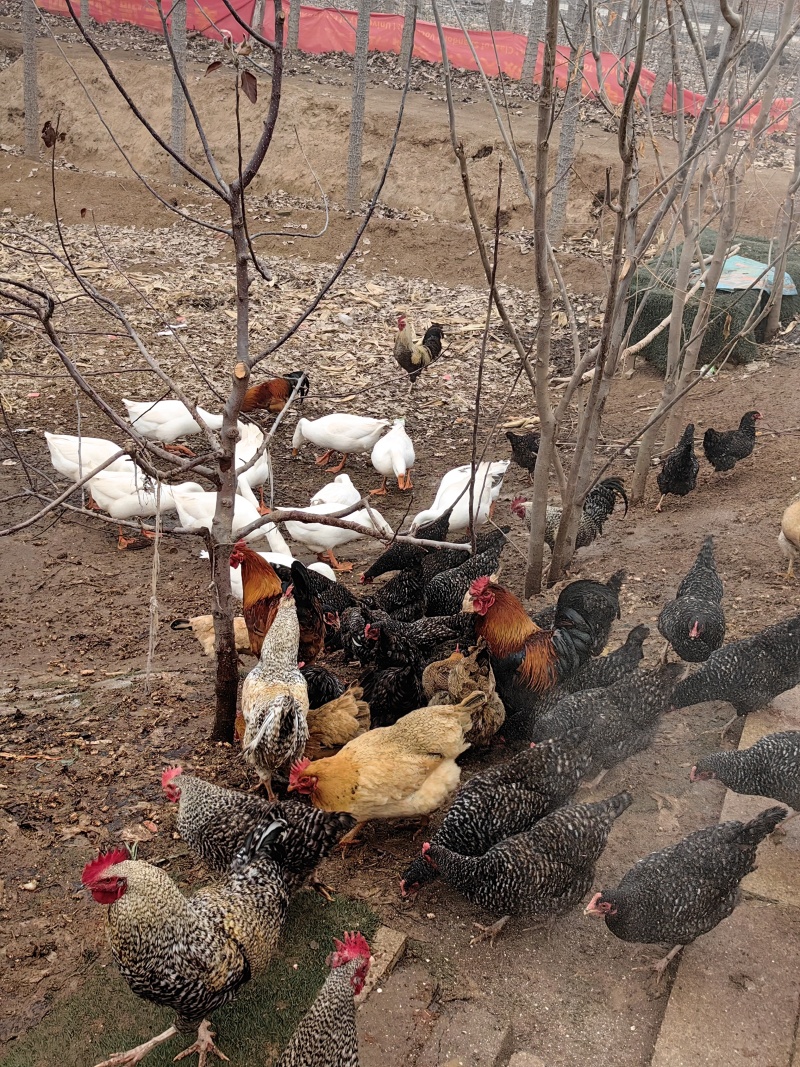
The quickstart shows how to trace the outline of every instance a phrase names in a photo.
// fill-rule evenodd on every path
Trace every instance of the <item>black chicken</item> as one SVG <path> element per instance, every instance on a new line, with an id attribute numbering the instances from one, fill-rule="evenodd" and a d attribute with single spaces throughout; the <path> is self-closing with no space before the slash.
<path id="1" fill-rule="evenodd" d="M 722 733 L 723 739 L 738 716 L 766 708 L 774 697 L 796 686 L 800 681 L 800 615 L 765 629 L 752 637 L 729 644 L 713 652 L 697 672 L 680 682 L 673 695 L 673 706 L 677 709 L 713 700 L 726 701 L 734 706 L 736 714 L 726 725 Z"/>
<path id="2" fill-rule="evenodd" d="M 654 965 L 659 976 L 683 947 L 714 928 L 732 913 L 737 901 L 739 883 L 755 866 L 757 846 L 787 815 L 785 808 L 773 807 L 765 810 L 748 823 L 733 821 L 695 831 L 676 844 L 650 854 L 628 871 L 615 889 L 596 893 L 584 914 L 602 915 L 609 930 L 621 940 L 639 943 L 669 943 L 675 945 L 666 957 Z"/>
<path id="3" fill-rule="evenodd" d="M 373 594 L 362 596 L 361 604 L 369 610 L 380 610 L 408 621 L 420 618 L 424 612 L 426 583 L 420 564 L 401 570 Z"/>
<path id="4" fill-rule="evenodd" d="M 430 842 L 464 856 L 480 856 L 495 844 L 530 828 L 545 815 L 559 807 L 574 794 L 589 763 L 588 751 L 578 749 L 573 736 L 528 747 L 512 759 L 479 772 L 461 786 L 439 829 Z M 400 886 L 402 896 L 414 895 L 420 887 L 438 877 L 438 871 L 420 855 L 410 865 L 402 875 Z"/>
<path id="5" fill-rule="evenodd" d="M 375 663 L 362 674 L 359 684 L 363 690 L 363 698 L 370 706 L 370 729 L 393 725 L 400 717 L 425 705 L 422 681 L 423 660 L 418 648 L 389 621 L 366 624 L 365 640 L 373 644 Z"/>
<path id="6" fill-rule="evenodd" d="M 567 697 L 553 709 L 536 720 L 531 731 L 531 740 L 562 736 L 576 729 L 582 741 L 590 750 L 592 757 L 590 772 L 599 775 L 594 784 L 601 780 L 606 770 L 648 747 L 654 738 L 661 715 L 669 709 L 672 693 L 685 668 L 680 664 L 670 664 L 655 672 L 634 671 L 607 688 L 583 691 Z"/>
<path id="7" fill-rule="evenodd" d="M 713 537 L 709 535 L 705 539 L 702 547 L 693 565 L 678 587 L 675 600 L 667 603 L 658 618 L 658 630 L 666 640 L 661 662 L 665 662 L 670 645 L 685 662 L 703 662 L 722 645 L 725 634 L 725 617 L 721 602 L 723 595 L 723 586 L 715 566 Z"/>
<path id="8" fill-rule="evenodd" d="M 409 376 L 412 389 L 422 371 L 441 355 L 444 330 L 443 326 L 434 322 L 424 334 L 421 342 L 413 342 L 413 332 L 407 324 L 405 315 L 399 315 L 398 320 L 398 331 L 393 351 L 394 357 L 399 365 Z"/>
<path id="9" fill-rule="evenodd" d="M 357 660 L 363 668 L 374 660 L 375 644 L 367 641 L 365 637 L 367 623 L 385 620 L 390 618 L 387 613 L 380 611 L 372 611 L 360 604 L 345 610 L 340 617 L 340 632 L 344 659 L 347 664 Z"/>
<path id="10" fill-rule="evenodd" d="M 518 433 L 507 431 L 506 435 L 511 447 L 513 460 L 521 467 L 527 471 L 532 482 L 539 447 L 540 435 L 534 432 Z"/>
<path id="11" fill-rule="evenodd" d="M 717 778 L 736 793 L 765 797 L 779 801 L 800 812 L 800 731 L 784 731 L 765 735 L 749 748 L 743 750 L 717 752 L 700 759 L 690 772 L 690 779 L 693 782 Z"/>
<path id="12" fill-rule="evenodd" d="M 699 467 L 699 463 L 694 452 L 694 423 L 686 426 L 679 442 L 668 456 L 657 476 L 657 484 L 662 495 L 656 508 L 657 513 L 662 510 L 664 499 L 669 495 L 685 496 L 695 489 Z"/>
<path id="13" fill-rule="evenodd" d="M 378 576 L 395 570 L 400 571 L 413 569 L 422 564 L 426 557 L 432 554 L 436 550 L 402 541 L 394 541 L 387 548 L 361 576 L 359 580 L 361 584 L 369 584 Z M 440 515 L 417 531 L 417 538 L 435 541 L 444 541 L 447 536 L 450 519 L 455 503 Z"/>
<path id="14" fill-rule="evenodd" d="M 300 630 L 298 653 L 298 661 L 305 664 L 313 663 L 323 650 L 325 640 L 326 628 L 321 600 L 310 580 L 310 575 L 315 572 L 310 571 L 300 562 L 295 560 L 290 567 L 297 617 Z"/>
<path id="15" fill-rule="evenodd" d="M 575 906 L 591 887 L 596 862 L 605 848 L 613 823 L 632 803 L 631 794 L 624 792 L 599 803 L 563 806 L 545 816 L 529 830 L 505 839 L 479 856 L 464 856 L 437 843 L 425 843 L 422 848 L 423 856 L 452 887 L 460 891 L 472 902 L 503 917 L 491 927 L 478 927 L 484 935 L 493 939 L 512 915 L 555 916 Z"/>
<path id="16" fill-rule="evenodd" d="M 322 666 L 314 665 L 301 667 L 301 672 L 306 680 L 308 692 L 309 708 L 314 710 L 342 695 L 345 691 L 345 686 L 335 674 Z"/>
<path id="17" fill-rule="evenodd" d="M 533 736 L 534 723 L 554 709 L 564 699 L 571 694 L 589 690 L 606 688 L 635 671 L 643 656 L 643 644 L 650 632 L 648 626 L 640 625 L 631 630 L 624 644 L 607 655 L 592 659 L 567 676 L 559 685 L 548 691 L 536 700 L 530 699 L 524 711 L 507 719 L 503 729 L 503 736 L 508 741 L 527 740 Z"/>
<path id="18" fill-rule="evenodd" d="M 748 411 L 741 419 L 738 429 L 720 432 L 710 428 L 704 433 L 703 448 L 706 458 L 717 472 L 730 471 L 739 460 L 746 458 L 753 452 L 756 437 L 755 422 L 763 417 L 759 411 Z"/>
<path id="19" fill-rule="evenodd" d="M 492 541 L 485 550 L 474 556 L 470 556 L 466 553 L 461 553 L 461 557 L 464 561 L 461 565 L 440 573 L 431 579 L 426 588 L 426 615 L 454 615 L 460 611 L 465 596 L 473 580 L 478 577 L 489 576 L 497 572 L 501 555 L 506 542 L 507 528 L 496 530 Z"/>

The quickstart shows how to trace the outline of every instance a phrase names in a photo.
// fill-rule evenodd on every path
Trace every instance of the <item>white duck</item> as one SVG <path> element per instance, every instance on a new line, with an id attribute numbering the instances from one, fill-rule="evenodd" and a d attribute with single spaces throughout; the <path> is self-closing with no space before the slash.
<path id="1" fill-rule="evenodd" d="M 45 432 L 45 437 L 50 453 L 52 466 L 61 474 L 74 481 L 79 481 L 85 474 L 89 473 L 116 452 L 120 451 L 120 446 L 112 441 L 98 438 Z M 114 460 L 104 471 L 134 471 L 134 464 L 130 457 L 126 455 Z"/>
<path id="2" fill-rule="evenodd" d="M 328 462 L 333 452 L 339 452 L 343 457 L 338 466 L 326 469 L 331 473 L 340 473 L 349 455 L 369 452 L 385 429 L 390 425 L 388 420 L 340 413 L 333 413 L 315 420 L 300 419 L 296 426 L 292 443 L 293 455 L 296 455 L 302 444 L 307 441 L 325 449 L 325 453 L 316 459 L 317 465 L 323 465 Z"/>
<path id="3" fill-rule="evenodd" d="M 352 571 L 353 563 L 339 563 L 334 554 L 334 549 L 364 536 L 351 530 L 317 524 L 288 520 L 285 524 L 287 531 L 293 539 L 305 545 L 321 559 L 325 556 L 336 571 Z M 377 522 L 373 523 L 366 509 L 361 509 L 346 518 L 350 521 L 375 529 L 391 537 L 393 531 L 387 522 L 375 509 L 371 509 Z M 341 510 L 341 503 L 323 503 L 293 510 L 303 511 L 310 514 L 329 515 Z"/>
<path id="4" fill-rule="evenodd" d="M 399 489 L 406 490 L 413 488 L 410 472 L 415 462 L 415 454 L 413 442 L 405 430 L 405 418 L 395 419 L 392 429 L 377 441 L 372 450 L 371 457 L 372 466 L 384 477 L 381 487 L 370 491 L 372 495 L 383 495 L 387 493 L 386 484 L 387 478 L 391 476 L 395 478 Z"/>
<path id="5" fill-rule="evenodd" d="M 449 533 L 459 532 L 469 528 L 469 486 L 471 467 L 467 463 L 448 472 L 442 478 L 434 501 L 430 508 L 419 513 L 411 523 L 411 532 L 415 533 L 422 526 L 438 517 L 451 506 L 455 504 L 449 523 Z M 501 461 L 493 463 L 481 462 L 476 469 L 474 511 L 476 529 L 485 523 L 499 494 L 510 461 Z"/>
<path id="6" fill-rule="evenodd" d="M 271 551 L 257 553 L 272 564 L 290 567 L 295 560 L 288 545 L 275 524 L 270 523 L 262 527 Z M 231 587 L 233 595 L 241 600 L 243 596 L 241 569 L 231 567 Z M 308 565 L 308 569 L 316 571 L 333 581 L 337 581 L 335 573 L 328 563 L 321 562 L 315 562 Z M 201 558 L 207 558 L 207 552 L 201 552 Z"/>
<path id="7" fill-rule="evenodd" d="M 338 503 L 342 509 L 355 503 L 361 499 L 361 493 L 354 485 L 347 474 L 338 474 L 333 481 L 328 483 L 315 493 L 310 500 L 311 505 L 327 503 Z"/>
<path id="8" fill-rule="evenodd" d="M 185 492 L 183 486 L 175 486 L 172 491 L 181 527 L 191 531 L 210 530 L 216 508 L 217 492 Z M 258 509 L 251 501 L 238 494 L 235 498 L 232 531 L 233 540 L 238 539 L 240 531 L 260 517 Z M 265 537 L 264 528 L 260 527 L 247 535 L 246 540 L 251 541 L 259 540 Z"/>
<path id="9" fill-rule="evenodd" d="M 165 400 L 140 402 L 123 399 L 123 403 L 126 407 L 129 421 L 140 434 L 148 439 L 166 443 L 168 450 L 191 456 L 195 454 L 186 446 L 173 444 L 178 438 L 199 433 L 201 428 L 184 404 L 178 400 Z M 223 416 L 214 414 L 196 406 L 197 413 L 211 430 L 218 430 L 222 427 Z"/>

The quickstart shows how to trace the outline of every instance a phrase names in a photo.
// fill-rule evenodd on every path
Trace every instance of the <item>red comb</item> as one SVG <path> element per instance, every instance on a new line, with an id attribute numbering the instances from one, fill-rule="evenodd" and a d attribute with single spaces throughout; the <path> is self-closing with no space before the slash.
<path id="1" fill-rule="evenodd" d="M 421 851 L 423 856 L 429 851 L 431 846 L 429 842 L 424 842 L 426 843 L 423 843 Z"/>
<path id="2" fill-rule="evenodd" d="M 167 786 L 174 778 L 183 773 L 183 768 L 179 765 L 167 768 L 162 772 L 161 785 L 163 790 L 166 790 Z"/>
<path id="3" fill-rule="evenodd" d="M 491 580 L 489 576 L 482 576 L 474 580 L 469 587 L 469 592 L 472 597 L 479 596 L 487 590 Z"/>
<path id="4" fill-rule="evenodd" d="M 103 871 L 116 864 L 129 860 L 131 856 L 126 847 L 106 853 L 102 853 L 93 860 L 88 862 L 85 866 L 82 873 L 82 885 L 91 887 L 102 875 Z"/>
<path id="5" fill-rule="evenodd" d="M 309 758 L 303 758 L 298 760 L 291 766 L 289 778 L 289 782 L 290 786 L 294 786 L 307 767 L 310 765 L 311 761 Z"/>
<path id="6" fill-rule="evenodd" d="M 335 962 L 332 962 L 332 966 L 338 966 L 358 957 L 370 958 L 371 952 L 370 947 L 364 936 L 358 931 L 345 932 L 341 941 L 334 938 L 335 952 Z"/>

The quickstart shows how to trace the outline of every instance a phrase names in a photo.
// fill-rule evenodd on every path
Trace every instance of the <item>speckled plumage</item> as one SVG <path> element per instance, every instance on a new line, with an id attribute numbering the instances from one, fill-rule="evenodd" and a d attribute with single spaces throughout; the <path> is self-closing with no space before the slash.
<path id="1" fill-rule="evenodd" d="M 699 760 L 691 772 L 693 780 L 704 777 L 710 774 L 722 781 L 728 788 L 738 793 L 761 796 L 779 801 L 788 805 L 796 811 L 800 810 L 800 731 L 783 731 L 766 735 L 747 749 L 714 753 Z"/>
<path id="2" fill-rule="evenodd" d="M 245 678 L 242 689 L 241 704 L 245 725 L 243 750 L 246 761 L 252 765 L 265 783 L 270 784 L 273 773 L 288 768 L 291 763 L 303 754 L 309 735 L 306 717 L 308 710 L 308 695 L 306 682 L 298 666 L 299 627 L 293 599 L 284 595 L 273 623 L 265 637 L 259 662 Z"/>
<path id="3" fill-rule="evenodd" d="M 575 906 L 591 887 L 596 862 L 605 848 L 613 822 L 633 802 L 629 793 L 623 793 L 598 803 L 563 806 L 545 816 L 529 830 L 508 838 L 477 857 L 462 856 L 432 842 L 427 854 L 438 868 L 442 877 L 474 903 L 492 912 L 507 915 L 545 916 L 559 914 Z"/>
<path id="4" fill-rule="evenodd" d="M 752 637 L 728 644 L 713 652 L 697 672 L 680 682 L 672 696 L 675 709 L 713 700 L 728 701 L 735 709 L 738 716 L 767 707 L 773 698 L 800 683 L 800 615 L 765 629 Z"/>
<path id="5" fill-rule="evenodd" d="M 699 467 L 694 448 L 694 423 L 686 426 L 678 443 L 668 456 L 657 476 L 657 485 L 663 496 L 671 494 L 683 497 L 695 489 Z"/>
<path id="6" fill-rule="evenodd" d="M 300 1023 L 275 1067 L 358 1067 L 358 1042 L 354 996 L 352 980 L 362 961 L 355 959 L 331 970 L 311 1007 Z"/>
<path id="7" fill-rule="evenodd" d="M 270 801 L 254 795 L 224 788 L 187 774 L 182 773 L 170 779 L 169 786 L 179 792 L 176 828 L 183 840 L 214 870 L 223 871 L 228 869 L 236 852 L 250 831 L 260 824 L 278 819 L 283 820 L 287 825 L 280 839 L 280 865 L 288 890 L 292 893 L 299 889 L 321 860 L 329 854 L 341 837 L 355 825 L 355 820 L 349 814 L 324 812 L 298 800 Z"/>
<path id="8" fill-rule="evenodd" d="M 538 719 L 531 730 L 534 740 L 563 736 L 569 731 L 577 730 L 592 754 L 591 773 L 613 766 L 648 747 L 654 737 L 660 717 L 669 708 L 672 692 L 684 668 L 679 664 L 670 664 L 654 672 L 635 670 L 607 688 L 590 690 L 568 696 L 549 712 Z"/>
<path id="9" fill-rule="evenodd" d="M 596 902 L 609 905 L 616 910 L 605 915 L 606 924 L 611 932 L 622 940 L 641 943 L 665 943 L 685 945 L 711 930 L 733 912 L 736 903 L 739 883 L 754 868 L 757 846 L 787 814 L 784 808 L 768 808 L 748 823 L 728 822 L 693 832 L 676 844 L 650 854 L 628 871 L 614 890 L 603 890 Z"/>
<path id="10" fill-rule="evenodd" d="M 465 856 L 480 856 L 497 843 L 531 828 L 538 820 L 564 803 L 574 794 L 589 763 L 589 751 L 577 749 L 574 738 L 565 738 L 526 748 L 512 759 L 477 773 L 460 788 L 440 827 L 430 842 Z M 406 869 L 401 878 L 401 888 L 404 893 L 438 878 L 438 871 L 419 856 Z"/>
<path id="11" fill-rule="evenodd" d="M 609 478 L 601 481 L 590 491 L 585 500 L 579 523 L 575 544 L 576 549 L 586 547 L 602 534 L 604 524 L 612 514 L 618 497 L 623 501 L 626 515 L 628 508 L 628 502 L 621 479 Z M 562 518 L 562 507 L 549 505 L 546 509 L 545 541 L 552 551 Z"/>
<path id="12" fill-rule="evenodd" d="M 489 576 L 497 572 L 500 559 L 506 540 L 504 533 L 484 550 L 471 558 L 465 553 L 460 554 L 466 559 L 461 565 L 440 573 L 431 579 L 426 588 L 426 615 L 451 616 L 460 613 L 464 598 L 473 580 L 478 577 Z"/>
<path id="13" fill-rule="evenodd" d="M 696 560 L 680 584 L 674 600 L 666 604 L 659 616 L 658 623 L 659 631 L 682 659 L 688 662 L 705 662 L 712 652 L 721 646 L 725 635 L 725 617 L 721 602 L 723 595 L 723 586 L 715 567 L 713 539 L 709 534 L 705 540 Z M 695 637 L 690 636 L 693 630 L 699 631 Z"/>
<path id="14" fill-rule="evenodd" d="M 181 1032 L 195 1029 L 203 1019 L 234 997 L 238 989 L 254 975 L 265 969 L 275 949 L 290 899 L 278 864 L 271 854 L 273 836 L 264 825 L 253 832 L 237 852 L 225 879 L 186 898 L 165 871 L 144 862 L 129 860 L 107 868 L 103 875 L 126 879 L 127 891 L 107 909 L 107 933 L 116 965 L 135 994 L 176 1011 L 176 1026 Z"/>

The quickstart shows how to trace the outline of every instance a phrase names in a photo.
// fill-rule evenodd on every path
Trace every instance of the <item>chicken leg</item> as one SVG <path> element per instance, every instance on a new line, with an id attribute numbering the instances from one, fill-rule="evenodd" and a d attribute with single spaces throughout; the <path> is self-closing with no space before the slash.
<path id="1" fill-rule="evenodd" d="M 663 503 L 666 497 L 666 494 L 662 494 L 657 506 L 656 505 L 655 511 L 658 513 L 662 512 Z"/>
<path id="2" fill-rule="evenodd" d="M 213 1054 L 222 1061 L 229 1061 L 229 1058 L 218 1049 L 213 1040 L 214 1034 L 211 1030 L 209 1020 L 203 1020 L 198 1028 L 198 1037 L 194 1044 L 174 1057 L 174 1063 L 196 1052 L 198 1053 L 198 1067 L 206 1067 L 209 1052 Z"/>
<path id="3" fill-rule="evenodd" d="M 95 1067 L 123 1067 L 123 1065 L 134 1065 L 138 1063 L 155 1048 L 167 1041 L 178 1033 L 176 1026 L 172 1025 L 167 1030 L 145 1042 L 125 1052 L 115 1054 Z"/>
<path id="4" fill-rule="evenodd" d="M 652 964 L 652 968 L 656 974 L 656 983 L 660 981 L 671 961 L 681 952 L 684 947 L 683 945 L 675 945 L 665 957 Z"/>
<path id="5" fill-rule="evenodd" d="M 328 562 L 335 571 L 344 572 L 352 572 L 354 564 L 352 562 L 346 563 L 339 562 L 335 557 L 332 549 L 328 549 L 326 552 L 318 554 L 318 559 L 322 562 Z"/>
<path id="6" fill-rule="evenodd" d="M 488 939 L 492 948 L 496 938 L 501 932 L 511 917 L 506 915 L 488 927 L 478 923 L 473 923 L 473 926 L 481 932 L 472 937 L 470 941 L 470 947 Z"/>
<path id="7" fill-rule="evenodd" d="M 668 660 L 668 655 L 670 647 L 670 642 L 666 641 L 660 656 L 659 659 L 659 664 L 663 666 L 667 664 Z"/>

